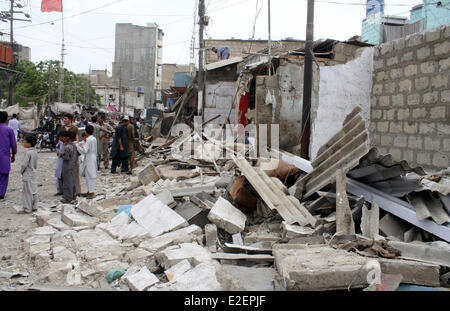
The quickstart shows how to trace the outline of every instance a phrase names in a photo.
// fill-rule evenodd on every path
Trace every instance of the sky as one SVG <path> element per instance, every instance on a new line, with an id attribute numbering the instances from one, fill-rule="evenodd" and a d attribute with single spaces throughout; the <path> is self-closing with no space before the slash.
<path id="1" fill-rule="evenodd" d="M 65 67 L 77 73 L 88 73 L 89 69 L 111 69 L 114 59 L 115 23 L 131 23 L 144 26 L 148 23 L 156 23 L 164 32 L 163 63 L 189 64 L 191 60 L 191 45 L 194 29 L 194 16 L 198 20 L 196 9 L 198 5 L 198 0 L 63 0 L 64 12 L 64 30 L 66 46 Z M 268 0 L 206 0 L 206 15 L 210 17 L 210 23 L 206 30 L 205 38 L 222 39 L 251 39 L 255 28 L 254 39 L 268 39 Z M 62 14 L 58 12 L 44 13 L 40 11 L 41 0 L 15 0 L 24 6 L 23 11 L 31 15 L 32 22 L 16 22 L 14 26 L 15 41 L 31 48 L 31 58 L 33 62 L 61 58 L 62 25 L 61 20 Z M 366 14 L 365 0 L 316 0 L 314 19 L 314 39 L 329 39 L 346 40 L 355 35 L 361 35 L 361 23 Z M 304 40 L 306 36 L 306 18 L 307 0 L 271 0 L 271 18 L 272 40 L 279 40 L 289 37 Z M 385 14 L 409 17 L 409 11 L 414 5 L 422 3 L 422 0 L 385 0 Z M 0 10 L 9 10 L 9 0 L 0 0 Z M 9 27 L 7 23 L 0 22 L 0 32 L 9 34 Z M 198 48 L 198 33 L 195 33 L 195 42 Z M 4 35 L 0 39 L 9 40 L 9 35 Z"/>

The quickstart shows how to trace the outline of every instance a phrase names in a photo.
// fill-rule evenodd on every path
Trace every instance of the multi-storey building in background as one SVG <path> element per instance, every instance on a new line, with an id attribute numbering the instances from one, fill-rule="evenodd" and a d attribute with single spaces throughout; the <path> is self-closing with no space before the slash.
<path id="1" fill-rule="evenodd" d="M 145 103 L 145 107 L 153 107 L 162 87 L 162 52 L 164 32 L 155 24 L 147 24 L 147 26 L 139 26 L 128 23 L 120 23 L 116 25 L 115 52 L 115 59 L 113 65 L 113 78 L 115 87 L 121 85 L 129 90 L 135 91 L 138 93 L 144 93 Z"/>

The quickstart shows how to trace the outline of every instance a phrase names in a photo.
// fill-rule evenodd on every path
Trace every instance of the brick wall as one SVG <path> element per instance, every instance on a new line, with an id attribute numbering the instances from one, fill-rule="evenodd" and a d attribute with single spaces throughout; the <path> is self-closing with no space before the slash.
<path id="1" fill-rule="evenodd" d="M 371 144 L 378 147 L 382 153 L 391 153 L 396 161 L 404 159 L 415 165 L 420 165 L 429 170 L 439 170 L 450 166 L 450 25 L 448 25 L 377 46 L 375 52 L 373 82 L 371 104 Z"/>

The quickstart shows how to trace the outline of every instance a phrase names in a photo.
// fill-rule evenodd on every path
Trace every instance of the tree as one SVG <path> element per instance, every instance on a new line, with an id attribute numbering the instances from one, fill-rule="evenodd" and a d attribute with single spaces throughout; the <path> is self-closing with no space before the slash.
<path id="1" fill-rule="evenodd" d="M 60 62 L 55 60 L 43 61 L 36 64 L 22 59 L 17 66 L 16 70 L 23 73 L 17 76 L 16 81 L 15 102 L 22 106 L 26 105 L 30 102 L 40 105 L 47 103 L 57 102 L 59 99 L 59 88 Z M 88 106 L 100 105 L 100 96 L 97 95 L 91 85 L 87 75 L 81 74 L 76 74 L 64 68 L 64 88 L 63 101 L 69 103 L 77 103 Z M 0 71 L 0 97 L 7 98 L 8 88 L 6 81 L 6 74 Z"/>

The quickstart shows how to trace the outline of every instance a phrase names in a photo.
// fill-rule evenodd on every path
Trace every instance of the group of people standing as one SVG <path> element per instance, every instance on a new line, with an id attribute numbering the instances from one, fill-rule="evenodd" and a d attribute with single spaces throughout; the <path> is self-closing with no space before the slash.
<path id="1" fill-rule="evenodd" d="M 57 138 L 55 145 L 58 160 L 55 172 L 57 191 L 56 196 L 62 196 L 61 202 L 67 204 L 75 204 L 78 195 L 90 199 L 95 198 L 97 172 L 101 169 L 102 161 L 105 169 L 109 169 L 109 162 L 112 158 L 111 173 L 115 174 L 120 165 L 122 173 L 131 174 L 131 170 L 136 167 L 135 158 L 136 150 L 140 150 L 139 137 L 139 122 L 127 116 L 123 118 L 115 129 L 106 123 L 102 115 L 94 116 L 88 121 L 81 119 L 85 123 L 75 125 L 74 121 L 78 121 L 70 114 L 66 114 L 60 121 L 51 117 L 45 118 L 41 124 L 41 128 L 47 131 Z M 20 127 L 20 122 L 15 122 L 16 115 L 8 122 L 8 113 L 0 110 L 0 200 L 4 199 L 7 190 L 11 165 L 15 160 L 17 152 L 16 132 Z M 21 169 L 23 184 L 23 198 L 24 206 L 23 213 L 30 213 L 37 209 L 38 197 L 36 175 L 38 160 L 38 155 L 36 150 L 37 138 L 30 135 L 25 137 L 24 145 L 26 152 L 22 158 Z M 85 177 L 87 186 L 87 193 L 81 193 L 80 177 Z M 109 149 L 111 136 L 113 139 L 110 152 Z M 84 126 L 79 128 L 77 125 Z"/>

